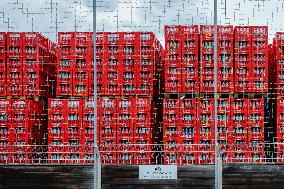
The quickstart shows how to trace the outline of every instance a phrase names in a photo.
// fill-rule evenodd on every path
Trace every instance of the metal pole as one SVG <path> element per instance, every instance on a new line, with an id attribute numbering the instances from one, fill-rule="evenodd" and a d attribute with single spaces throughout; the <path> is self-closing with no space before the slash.
<path id="1" fill-rule="evenodd" d="M 215 137 L 214 135 L 215 141 L 215 162 L 214 166 L 215 172 L 215 189 L 219 189 L 222 188 L 222 185 L 219 178 L 220 177 L 219 164 L 220 163 L 219 158 L 218 139 L 218 129 L 217 125 L 218 121 L 217 106 L 217 84 L 218 86 L 217 79 L 217 62 L 218 58 L 217 47 L 217 0 L 214 0 L 214 123 Z"/>
<path id="2" fill-rule="evenodd" d="M 93 47 L 94 53 L 93 51 L 94 57 L 93 56 L 94 68 L 94 98 L 93 96 L 94 104 L 94 189 L 101 189 L 101 166 L 99 152 L 97 140 L 97 76 L 96 57 L 96 0 L 93 0 Z"/>

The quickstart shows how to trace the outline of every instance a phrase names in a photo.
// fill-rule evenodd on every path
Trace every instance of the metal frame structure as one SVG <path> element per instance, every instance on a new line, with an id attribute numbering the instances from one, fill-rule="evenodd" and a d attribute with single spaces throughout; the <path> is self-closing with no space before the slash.
<path id="1" fill-rule="evenodd" d="M 218 75 L 217 68 L 218 54 L 217 49 L 218 51 L 217 44 L 217 31 L 218 33 L 217 26 L 217 0 L 214 0 L 214 123 L 215 137 L 214 135 L 215 143 L 215 162 L 214 166 L 215 170 L 215 189 L 221 189 L 222 187 L 222 161 L 219 154 L 218 139 L 218 129 L 217 125 L 218 121 L 217 106 L 218 106 L 217 97 L 217 86 L 218 82 L 217 73 Z"/>
<path id="2" fill-rule="evenodd" d="M 101 189 L 101 166 L 100 157 L 97 139 L 97 76 L 96 57 L 96 0 L 93 0 L 93 45 L 94 61 L 93 59 L 94 65 L 94 100 L 93 98 L 94 102 L 94 189 Z"/>

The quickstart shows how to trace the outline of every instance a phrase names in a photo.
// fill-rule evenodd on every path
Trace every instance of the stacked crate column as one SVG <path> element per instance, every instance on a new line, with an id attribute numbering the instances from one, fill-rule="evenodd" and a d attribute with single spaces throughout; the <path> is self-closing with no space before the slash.
<path id="1" fill-rule="evenodd" d="M 179 144 L 181 144 L 181 138 L 180 136 L 182 132 L 181 130 L 180 123 L 180 103 L 179 99 L 163 99 L 163 134 L 164 156 L 164 163 L 167 164 L 181 164 L 180 157 L 180 151 L 179 153 L 180 148 Z"/>
<path id="2" fill-rule="evenodd" d="M 223 162 L 229 162 L 231 159 L 230 146 L 232 142 L 231 133 L 232 128 L 231 125 L 231 115 L 230 102 L 230 98 L 218 98 L 217 101 L 217 117 L 218 115 L 217 122 L 218 140 L 219 148 L 221 152 Z"/>
<path id="3" fill-rule="evenodd" d="M 182 39 L 180 43 L 182 49 L 181 52 L 181 65 L 182 71 L 181 69 L 182 79 L 182 92 L 187 93 L 195 93 L 199 91 L 199 64 L 198 60 L 199 46 L 199 39 L 198 26 L 193 25 L 195 26 L 181 26 L 181 29 Z"/>
<path id="4" fill-rule="evenodd" d="M 249 161 L 254 162 L 263 162 L 264 160 L 264 98 L 260 98 L 256 99 L 249 99 L 248 110 L 248 138 L 249 152 L 250 158 L 249 156 Z"/>
<path id="5" fill-rule="evenodd" d="M 45 95 L 46 91 L 46 88 L 44 87 L 46 80 L 47 82 L 47 77 L 45 67 L 45 59 L 44 59 L 47 54 L 48 43 L 48 39 L 47 39 L 43 37 L 39 34 L 34 32 L 30 32 L 26 33 L 23 33 L 23 95 L 26 96 L 40 96 Z"/>
<path id="6" fill-rule="evenodd" d="M 277 106 L 276 109 L 276 139 L 277 140 L 273 141 L 278 143 L 276 147 L 276 152 L 277 162 L 279 163 L 283 163 L 284 161 L 284 152 L 283 154 L 284 146 L 284 98 L 282 97 L 278 97 L 276 101 Z"/>
<path id="7" fill-rule="evenodd" d="M 65 111 L 67 112 L 67 124 L 66 137 L 65 139 L 67 147 L 66 148 L 66 162 L 71 164 L 72 163 L 79 163 L 83 160 L 84 154 L 82 153 L 82 149 L 85 144 L 85 138 L 81 137 L 83 132 L 82 125 L 82 110 L 83 112 L 82 105 L 82 99 L 67 99 L 67 105 L 64 110 Z"/>
<path id="8" fill-rule="evenodd" d="M 214 99 L 212 98 L 199 98 L 197 101 L 197 109 L 198 131 L 199 135 L 198 140 L 198 148 L 197 163 L 200 164 L 210 164 L 214 162 L 214 140 L 215 134 L 214 136 L 215 131 L 214 124 Z"/>
<path id="9" fill-rule="evenodd" d="M 233 63 L 234 58 L 233 54 L 234 44 L 234 33 L 233 26 L 218 26 L 218 70 L 217 68 L 218 76 L 218 92 L 223 93 L 229 93 L 234 92 L 234 70 L 233 72 L 234 65 L 234 61 Z"/>
<path id="10" fill-rule="evenodd" d="M 22 96 L 23 94 L 23 79 L 22 75 L 23 71 L 23 58 L 22 60 L 23 54 L 23 37 L 21 33 L 8 33 L 7 36 L 7 95 L 10 96 Z"/>
<path id="11" fill-rule="evenodd" d="M 0 158 L 0 163 L 8 163 L 9 161 L 9 156 L 10 148 L 7 146 L 11 145 L 11 133 L 10 135 L 11 130 L 10 129 L 12 125 L 11 124 L 11 106 L 10 108 L 11 104 L 10 99 L 1 99 L 0 102 L 0 117 L 1 115 L 0 124 L 0 147 L 1 151 Z"/>
<path id="12" fill-rule="evenodd" d="M 58 41 L 57 62 L 57 80 L 56 95 L 59 96 L 71 96 L 73 87 L 72 82 L 72 72 L 74 64 L 74 47 L 75 43 L 74 38 L 74 33 L 72 32 L 59 32 L 58 35 Z"/>
<path id="13" fill-rule="evenodd" d="M 193 164 L 197 163 L 197 157 L 198 153 L 197 152 L 198 147 L 196 146 L 198 142 L 198 138 L 199 134 L 197 124 L 197 112 L 196 110 L 197 102 L 196 98 L 193 98 L 189 99 L 180 99 L 180 104 L 179 102 L 180 108 L 180 131 L 181 131 L 180 135 L 181 141 L 180 139 L 181 149 L 181 163 L 182 165 Z"/>
<path id="14" fill-rule="evenodd" d="M 123 44 L 122 60 L 121 64 L 123 64 L 122 69 L 123 70 L 120 70 L 122 77 L 122 95 L 133 95 L 137 94 L 137 84 L 138 72 L 136 72 L 137 68 L 139 64 L 139 58 L 138 60 L 140 50 L 139 41 L 139 37 L 138 33 L 134 32 L 130 32 L 132 33 L 123 33 L 122 46 Z"/>
<path id="15" fill-rule="evenodd" d="M 157 95 L 157 89 L 156 91 L 157 85 L 156 86 L 157 82 L 156 76 L 157 72 L 157 67 L 159 63 L 157 58 L 155 55 L 156 51 L 155 47 L 156 39 L 154 38 L 154 34 L 151 32 L 144 32 L 146 33 L 141 33 L 138 35 L 139 45 L 140 50 L 136 51 L 135 54 L 138 57 L 137 62 L 136 72 L 137 80 L 137 94 L 150 96 Z"/>
<path id="16" fill-rule="evenodd" d="M 93 149 L 94 143 L 94 103 L 93 99 L 82 99 L 82 105 L 83 109 L 82 116 L 82 128 L 81 141 L 85 141 L 85 143 L 82 150 L 84 159 L 86 162 L 91 163 L 94 157 L 93 155 L 94 147 Z M 97 131 L 97 137 L 99 140 L 99 130 L 100 132 L 99 128 Z M 98 110 L 101 108 L 99 108 L 101 104 L 102 103 L 98 103 Z M 100 129 L 99 125 L 101 124 L 98 124 L 98 129 L 99 127 Z"/>
<path id="17" fill-rule="evenodd" d="M 251 90 L 250 80 L 251 68 L 251 61 L 252 57 L 251 52 L 252 54 L 251 48 L 252 50 L 251 44 L 252 40 L 251 39 L 251 30 L 249 26 L 237 26 L 234 28 L 235 36 L 234 53 L 235 61 L 234 70 L 235 70 L 234 74 L 235 91 L 237 93 L 241 93 L 250 92 Z"/>
<path id="18" fill-rule="evenodd" d="M 231 135 L 232 141 L 230 146 L 231 150 L 231 155 L 233 163 L 234 162 L 247 162 L 248 159 L 250 155 L 248 152 L 248 145 L 247 147 L 248 141 L 248 106 L 249 102 L 247 98 L 235 98 L 231 99 L 231 113 L 232 117 L 231 122 Z"/>
<path id="19" fill-rule="evenodd" d="M 134 98 L 119 98 L 117 104 L 118 119 L 117 128 L 117 146 L 118 144 L 117 163 L 120 164 L 133 164 L 133 133 L 134 126 L 136 121 L 135 112 L 135 107 L 136 103 Z"/>
<path id="20" fill-rule="evenodd" d="M 107 98 L 101 98 L 103 99 L 98 99 L 98 121 L 99 135 L 98 135 L 100 151 L 101 159 L 102 163 L 107 164 L 116 164 L 117 162 L 117 124 L 118 120 L 117 109 L 117 99 Z"/>
<path id="21" fill-rule="evenodd" d="M 250 80 L 251 86 L 251 92 L 258 92 L 267 93 L 268 91 L 268 27 L 266 26 L 253 26 L 251 27 L 252 37 L 252 42 L 251 47 L 252 45 L 252 50 L 251 73 L 250 71 L 251 77 L 251 82 Z"/>
<path id="22" fill-rule="evenodd" d="M 85 97 L 88 96 L 89 85 L 88 78 L 90 77 L 91 71 L 91 67 L 93 62 L 93 58 L 92 53 L 93 55 L 92 40 L 92 33 L 90 32 L 78 32 L 74 33 L 75 42 L 74 59 L 74 63 L 72 79 L 73 86 L 72 90 L 73 92 L 73 96 Z"/>
<path id="23" fill-rule="evenodd" d="M 106 33 L 105 38 L 106 50 L 105 48 L 104 57 L 105 61 L 103 62 L 104 66 L 102 84 L 102 91 L 103 95 L 121 95 L 122 83 L 122 75 L 120 74 L 122 70 L 122 57 L 123 47 L 122 34 L 118 32 L 119 33 Z"/>
<path id="24" fill-rule="evenodd" d="M 66 155 L 66 148 L 64 145 L 66 144 L 67 122 L 67 113 L 66 109 L 67 105 L 67 99 L 57 99 L 49 98 L 48 101 L 48 146 L 49 144 L 48 151 L 48 162 L 53 163 L 65 163 Z"/>
<path id="25" fill-rule="evenodd" d="M 152 151 L 153 150 L 153 146 L 152 145 L 154 140 L 153 139 L 153 128 L 155 124 L 156 116 L 151 98 L 147 97 L 143 98 L 139 97 L 135 97 L 137 98 L 134 98 L 135 102 L 135 113 L 134 111 L 135 116 L 134 117 L 135 121 L 133 129 L 133 141 L 134 147 L 133 145 L 134 155 L 134 164 L 150 164 L 154 161 L 153 155 L 154 155 Z"/>
<path id="26" fill-rule="evenodd" d="M 164 69 L 165 75 L 164 73 L 165 85 L 165 92 L 168 93 L 180 93 L 181 91 L 181 61 L 182 38 L 182 37 L 180 33 L 180 26 L 165 26 L 165 62 Z"/>
<path id="27" fill-rule="evenodd" d="M 277 32 L 276 35 L 274 42 L 275 48 L 274 46 L 275 54 L 275 60 L 276 82 L 276 94 L 280 96 L 284 95 L 284 33 L 280 32 Z M 272 78 L 271 76 L 270 78 Z"/>
<path id="28" fill-rule="evenodd" d="M 200 27 L 200 92 L 203 93 L 208 92 L 212 93 L 214 90 L 214 84 L 213 86 L 214 80 L 214 44 L 213 46 L 214 40 L 213 26 L 207 26 L 203 25 L 201 26 Z"/>
<path id="29" fill-rule="evenodd" d="M 10 131 L 11 149 L 9 157 L 11 163 L 30 163 L 32 159 L 31 153 L 32 151 L 31 147 L 28 146 L 32 143 L 32 133 L 31 135 L 32 127 L 32 121 L 30 118 L 30 112 L 33 110 L 34 106 L 34 101 L 28 99 L 24 100 L 18 99 L 11 99 L 11 121 L 12 119 Z"/>
<path id="30" fill-rule="evenodd" d="M 106 34 L 99 32 L 96 35 L 96 62 L 97 68 L 96 66 L 97 72 L 97 92 L 98 94 L 102 94 L 102 89 L 103 73 L 104 67 L 102 66 L 107 64 L 103 63 L 107 61 L 104 58 L 104 52 L 107 50 L 104 41 L 105 37 L 103 36 Z M 95 53 L 91 53 L 90 57 L 92 61 L 88 68 L 90 71 L 90 72 L 88 80 L 88 87 L 89 87 L 88 91 L 88 95 L 92 97 L 94 96 L 94 54 Z M 93 44 L 90 46 L 92 47 L 91 50 L 93 52 Z M 93 35 L 91 38 L 92 42 L 93 40 Z"/>
<path id="31" fill-rule="evenodd" d="M 3 32 L 0 32 L 0 95 L 1 97 L 5 97 L 7 94 L 7 83 L 6 74 L 7 76 L 6 70 L 7 72 L 6 67 L 7 61 L 6 57 L 7 47 L 7 34 Z"/>

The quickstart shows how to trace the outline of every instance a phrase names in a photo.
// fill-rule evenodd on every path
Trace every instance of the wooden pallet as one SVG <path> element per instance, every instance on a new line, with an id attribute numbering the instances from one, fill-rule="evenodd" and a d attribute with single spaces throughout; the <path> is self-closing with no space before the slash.
<path id="1" fill-rule="evenodd" d="M 37 102 L 43 97 L 37 96 L 8 96 L 5 98 L 10 99 L 24 99 L 22 100 L 27 99 L 31 99 Z"/>
<path id="2" fill-rule="evenodd" d="M 268 93 L 235 93 L 234 96 L 236 98 L 266 98 L 268 97 Z"/>
<path id="3" fill-rule="evenodd" d="M 163 96 L 164 98 L 168 98 L 169 100 L 169 98 L 173 99 L 182 98 L 196 98 L 200 95 L 197 93 L 164 93 Z"/>

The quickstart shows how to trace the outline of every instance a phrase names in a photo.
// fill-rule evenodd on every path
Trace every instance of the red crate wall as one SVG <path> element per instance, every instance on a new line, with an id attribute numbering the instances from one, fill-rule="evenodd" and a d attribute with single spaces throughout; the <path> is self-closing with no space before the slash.
<path id="1" fill-rule="evenodd" d="M 157 95 L 159 87 L 162 57 L 161 51 L 162 47 L 152 32 L 99 32 L 97 35 L 96 57 L 97 61 L 97 73 L 98 79 L 97 81 L 98 93 L 102 95 L 121 95 L 130 96 L 138 94 L 139 95 Z M 91 71 L 89 79 L 89 96 L 93 96 L 93 75 Z M 91 70 L 93 69 L 93 65 L 91 65 Z"/>
<path id="2" fill-rule="evenodd" d="M 189 144 L 196 144 L 197 140 L 198 132 L 196 120 L 197 116 L 196 111 L 196 103 L 197 103 L 196 99 L 163 99 L 163 141 L 165 153 L 164 154 L 164 163 L 169 164 L 191 164 L 196 163 L 196 150 Z M 182 145 L 181 147 L 171 146 L 173 145 Z M 181 149 L 184 152 L 180 152 Z M 188 147 L 185 145 L 189 145 Z"/>
<path id="3" fill-rule="evenodd" d="M 150 145 L 153 144 L 153 138 L 152 131 L 155 123 L 153 109 L 153 104 L 151 98 L 109 98 L 105 97 L 97 100 L 98 108 L 98 138 L 101 154 L 102 162 L 108 164 L 118 163 L 131 164 L 138 162 L 145 164 L 152 162 L 153 156 Z M 93 131 L 93 99 L 54 99 L 50 98 L 48 112 L 48 130 L 49 162 L 60 162 L 57 158 L 63 158 L 61 162 L 76 163 L 80 163 L 83 158 L 86 157 L 91 160 L 93 149 L 92 147 L 94 138 Z M 70 147 L 61 148 L 52 144 L 74 145 Z M 80 154 L 73 154 L 80 148 Z M 71 157 L 75 158 L 74 162 Z"/>
<path id="4" fill-rule="evenodd" d="M 181 40 L 180 44 L 182 49 L 181 50 L 181 84 L 182 88 L 181 92 L 195 92 L 199 91 L 199 64 L 198 60 L 199 46 L 199 37 L 198 26 L 194 25 L 192 26 L 180 26 Z"/>
<path id="5" fill-rule="evenodd" d="M 232 160 L 236 162 L 256 162 L 263 161 L 264 155 L 264 145 L 263 147 L 264 139 L 264 98 L 254 99 L 241 98 L 239 99 L 231 99 L 232 124 L 232 139 L 231 152 Z M 261 143 L 263 144 L 256 144 Z"/>
<path id="6" fill-rule="evenodd" d="M 35 149 L 30 145 L 42 144 L 43 133 L 46 126 L 44 120 L 40 118 L 43 113 L 40 106 L 40 102 L 27 99 L 26 100 L 16 99 L 1 99 L 0 104 L 1 117 L 0 134 L 0 147 L 2 152 L 8 152 L 1 155 L 0 160 L 3 163 L 30 163 L 35 158 L 34 153 Z"/>
<path id="7" fill-rule="evenodd" d="M 233 67 L 233 38 L 234 40 L 233 31 L 233 26 L 218 26 L 217 28 L 218 36 L 217 34 L 218 40 L 218 92 L 234 92 Z M 214 26 L 206 26 L 202 25 L 200 28 L 200 92 L 213 92 L 214 90 L 214 44 L 213 46 L 214 40 Z"/>
<path id="8" fill-rule="evenodd" d="M 269 59 L 268 66 L 268 72 L 269 76 L 273 76 L 272 77 L 268 77 L 268 92 L 274 96 L 275 98 L 276 94 L 277 82 L 276 63 L 275 54 L 276 49 L 275 45 L 276 41 L 275 37 L 273 40 L 273 43 L 268 45 L 268 61 Z"/>
<path id="9" fill-rule="evenodd" d="M 47 39 L 40 34 L 35 32 L 7 32 L 7 49 L 6 60 L 2 67 L 4 69 L 7 60 L 7 95 L 10 96 L 45 96 L 52 95 L 49 93 L 54 93 L 53 91 L 54 87 L 52 83 L 50 83 L 51 73 L 55 71 L 54 59 L 49 58 L 50 56 L 50 52 L 48 46 L 53 43 Z"/>
<path id="10" fill-rule="evenodd" d="M 284 79 L 282 75 L 284 69 L 283 64 L 284 63 L 283 58 L 284 57 L 283 53 L 283 49 L 284 41 L 282 35 L 283 37 L 283 33 L 281 32 L 277 32 L 276 35 L 276 37 L 273 42 L 274 46 L 275 54 L 274 53 L 274 58 L 275 64 L 274 62 L 276 74 L 276 86 L 275 90 L 276 94 L 281 96 L 282 95 L 284 94 Z"/>
<path id="11" fill-rule="evenodd" d="M 277 161 L 279 163 L 283 163 L 284 161 L 283 154 L 284 132 L 283 134 L 284 120 L 284 100 L 282 97 L 278 97 L 276 101 L 276 136 L 275 136 L 276 138 L 274 142 L 277 142 L 278 144 L 275 151 L 276 151 Z"/>
<path id="12" fill-rule="evenodd" d="M 62 96 L 75 96 L 84 97 L 89 95 L 89 77 L 91 77 L 91 66 L 93 61 L 92 34 L 91 32 L 58 32 L 58 43 L 57 66 L 57 95 Z"/>
<path id="13" fill-rule="evenodd" d="M 235 51 L 235 92 L 268 92 L 268 32 L 268 28 L 265 26 L 235 26 L 235 46 L 234 44 Z"/>
<path id="14" fill-rule="evenodd" d="M 251 28 L 252 30 L 252 59 L 251 82 L 252 86 L 251 87 L 251 92 L 268 92 L 268 27 L 266 26 L 255 26 Z"/>
<path id="15" fill-rule="evenodd" d="M 190 159 L 192 163 L 203 164 L 209 164 L 214 163 L 214 140 L 215 136 L 214 119 L 214 98 L 194 98 L 192 99 L 163 99 L 163 141 L 165 153 L 164 154 L 164 163 L 169 164 L 189 164 Z M 224 162 L 228 161 L 243 162 L 263 162 L 264 158 L 264 98 L 253 99 L 241 98 L 217 98 L 218 130 L 218 143 L 220 144 L 222 152 L 222 158 Z M 191 112 L 194 117 L 194 121 L 185 125 L 185 115 Z M 192 129 L 190 132 L 195 134 L 185 138 L 185 128 Z M 185 109 L 185 101 L 188 106 L 194 104 L 191 110 Z M 196 146 L 192 146 L 184 147 L 183 144 L 199 144 Z M 187 160 L 182 158 L 188 158 Z"/>
<path id="16" fill-rule="evenodd" d="M 0 96 L 4 97 L 5 96 L 6 96 L 7 89 L 6 85 L 7 86 L 6 70 L 7 58 L 6 60 L 7 42 L 7 34 L 3 32 L 0 32 Z"/>
<path id="17" fill-rule="evenodd" d="M 195 25 L 191 26 L 165 26 L 165 55 L 164 72 L 165 88 L 165 92 L 177 93 L 180 92 L 194 92 L 199 91 L 198 58 L 198 35 L 198 26 Z"/>

